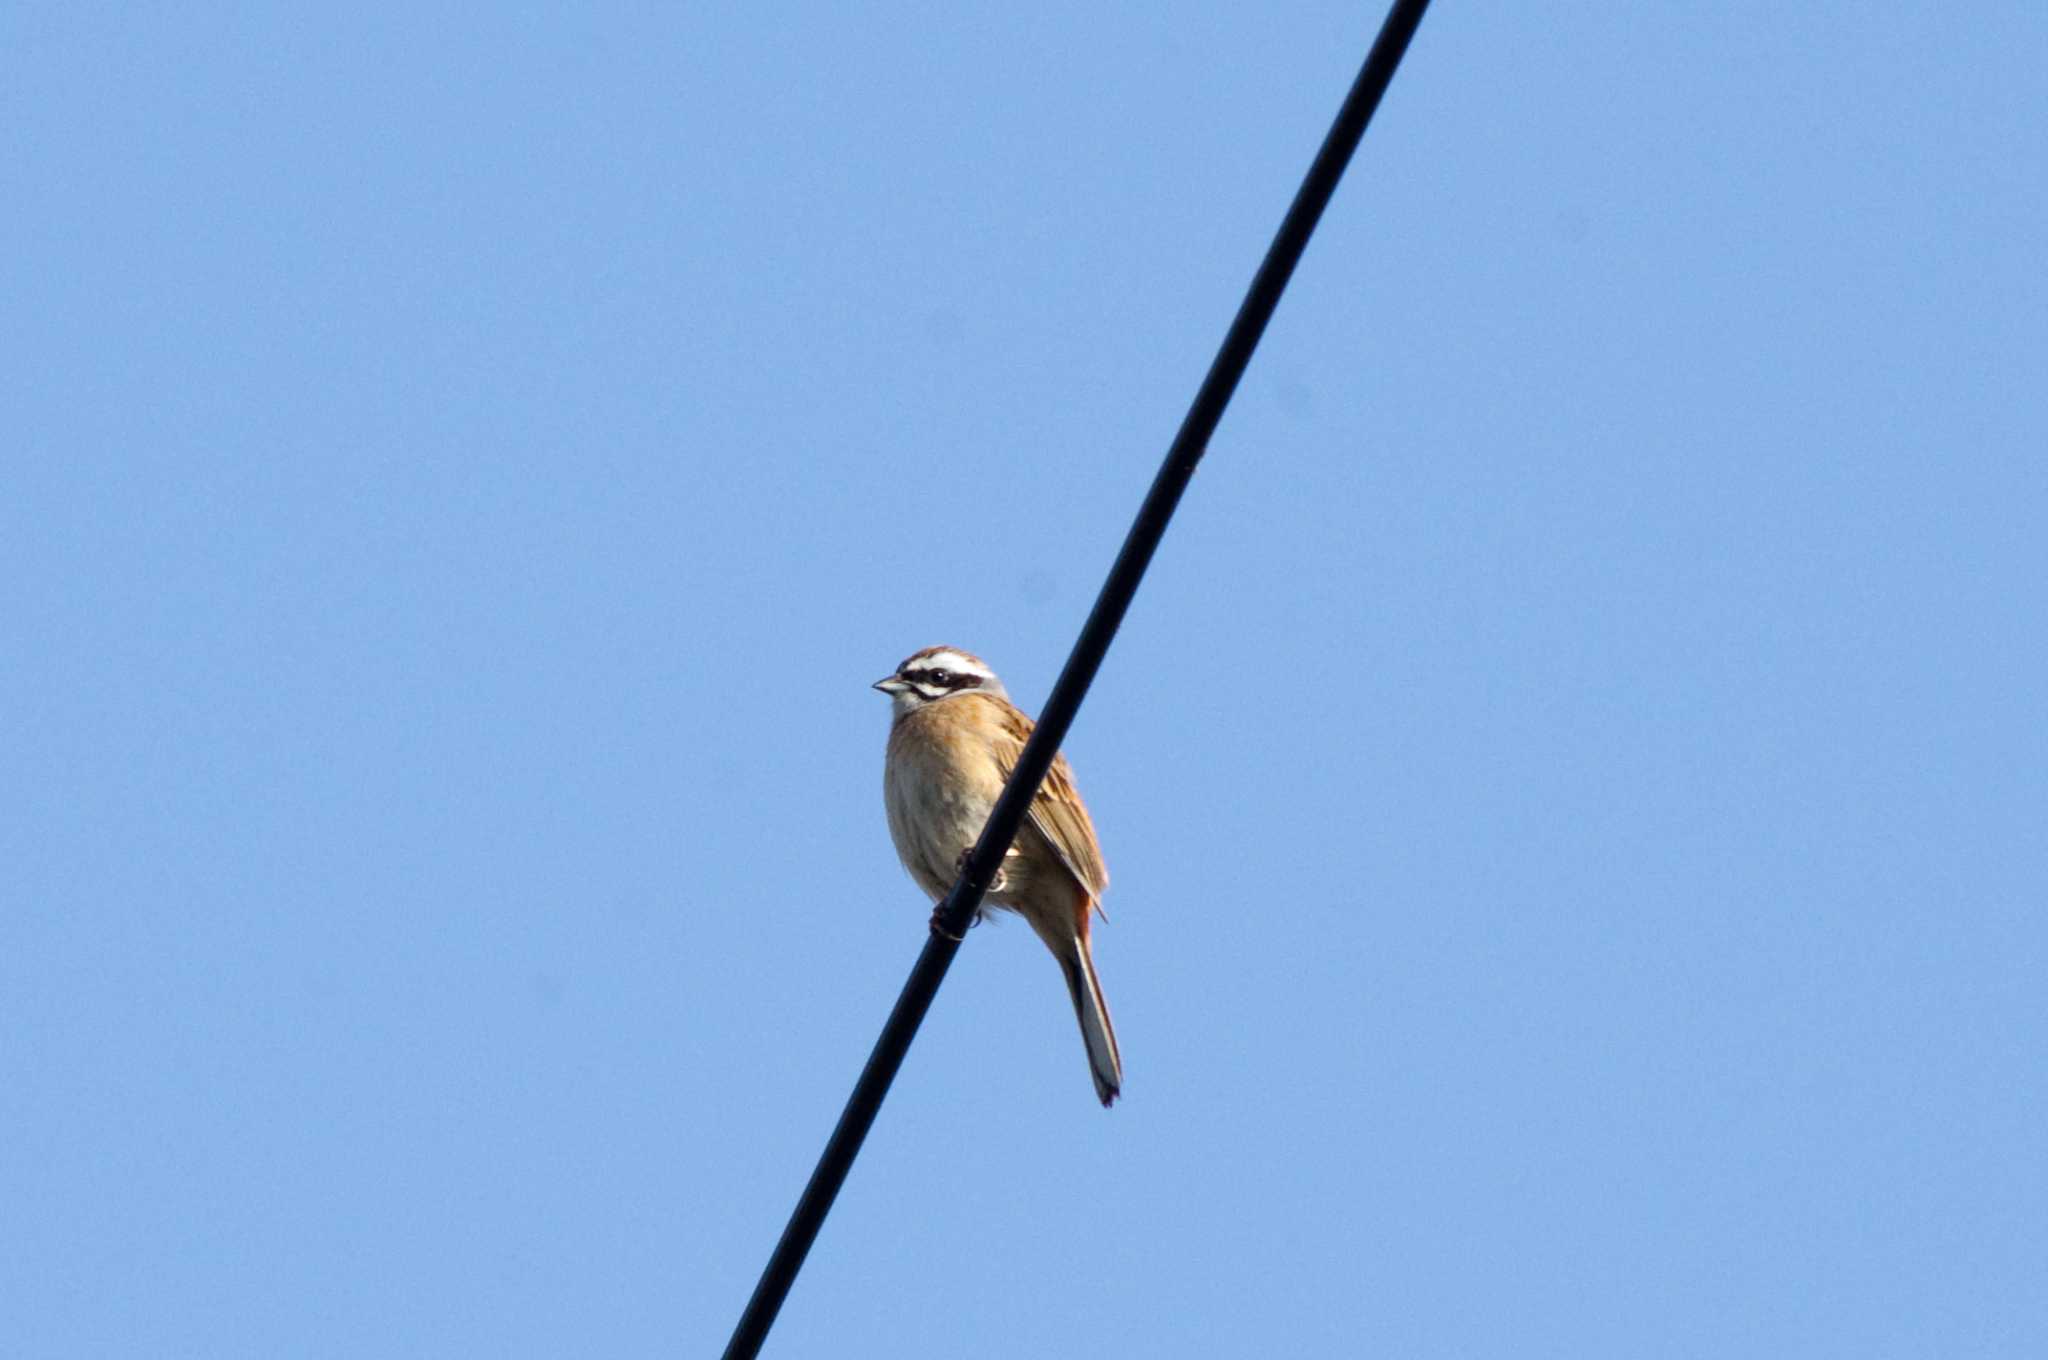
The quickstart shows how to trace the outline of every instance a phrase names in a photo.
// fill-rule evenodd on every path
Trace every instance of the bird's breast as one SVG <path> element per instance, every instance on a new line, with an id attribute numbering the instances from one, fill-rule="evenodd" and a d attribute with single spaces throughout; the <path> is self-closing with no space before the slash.
<path id="1" fill-rule="evenodd" d="M 977 839 L 1003 783 L 986 742 L 977 739 L 964 715 L 945 712 L 962 704 L 941 702 L 904 717 L 892 729 L 885 766 L 885 802 L 893 840 L 906 867 L 932 897 L 942 896 L 951 882 L 959 854 Z"/>

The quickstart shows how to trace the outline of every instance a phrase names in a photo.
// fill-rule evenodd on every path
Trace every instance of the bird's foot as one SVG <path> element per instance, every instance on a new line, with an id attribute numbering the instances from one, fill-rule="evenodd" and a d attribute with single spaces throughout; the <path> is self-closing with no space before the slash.
<path id="1" fill-rule="evenodd" d="M 996 873 L 986 888 L 986 893 L 991 896 L 999 895 L 1008 892 L 1007 861 L 1019 855 L 1017 849 L 1013 846 L 1005 854 L 1005 864 L 999 865 Z M 964 870 L 972 849 L 971 845 L 961 851 L 955 862 L 956 876 Z"/>
<path id="2" fill-rule="evenodd" d="M 1000 866 L 985 891 L 992 896 L 1007 891 L 1008 884 L 1006 866 Z M 957 875 L 964 871 L 973 847 L 964 848 L 956 858 L 955 869 Z M 1016 855 L 1017 851 L 1013 848 L 1006 852 L 1005 860 Z"/>

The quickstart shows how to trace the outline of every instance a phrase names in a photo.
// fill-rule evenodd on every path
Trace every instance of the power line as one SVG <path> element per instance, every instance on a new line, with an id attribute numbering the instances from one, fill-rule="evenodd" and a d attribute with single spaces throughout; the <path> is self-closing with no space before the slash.
<path id="1" fill-rule="evenodd" d="M 748 1360 L 757 1355 L 876 1115 L 997 868 L 1005 855 L 1130 605 L 1141 579 L 1274 310 L 1415 32 L 1429 0 L 1396 0 L 1274 239 L 1144 501 L 1093 608 L 998 802 L 938 914 L 936 922 L 751 1298 L 724 1353 L 725 1360 Z"/>

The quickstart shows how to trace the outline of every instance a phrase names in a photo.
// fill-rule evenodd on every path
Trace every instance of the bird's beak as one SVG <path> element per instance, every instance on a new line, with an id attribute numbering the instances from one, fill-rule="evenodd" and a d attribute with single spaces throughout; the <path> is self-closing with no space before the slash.
<path id="1" fill-rule="evenodd" d="M 872 688 L 893 696 L 910 688 L 908 684 L 892 674 L 874 683 Z"/>

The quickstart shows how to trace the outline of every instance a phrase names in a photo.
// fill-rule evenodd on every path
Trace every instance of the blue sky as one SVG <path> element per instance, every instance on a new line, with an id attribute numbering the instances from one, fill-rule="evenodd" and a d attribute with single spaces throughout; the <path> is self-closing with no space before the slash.
<path id="1" fill-rule="evenodd" d="M 1371 7 L 677 8 L 106 8 L 18 4 L 1 13 L 0 474 L 0 1349 L 27 1356 L 706 1355 L 722 1344 L 920 944 L 928 908 L 893 859 L 879 801 L 886 704 L 866 686 L 914 648 L 945 640 L 987 655 L 1027 708 L 1041 701 L 1253 267 L 1380 19 Z M 1115 876 L 1097 955 L 1126 1056 L 1126 1100 L 1098 1109 L 1055 967 L 1015 922 L 971 935 L 770 1344 L 779 1355 L 2033 1356 L 2048 1352 L 2048 988 L 2048 590 L 2046 13 L 2036 6 L 1441 7 L 1430 17 L 1288 295 L 1068 744 Z"/>

